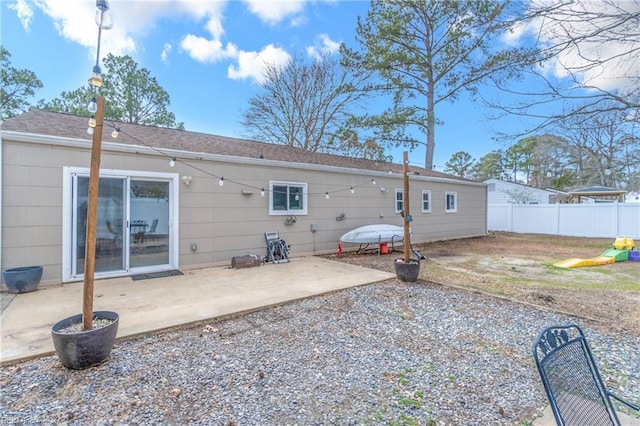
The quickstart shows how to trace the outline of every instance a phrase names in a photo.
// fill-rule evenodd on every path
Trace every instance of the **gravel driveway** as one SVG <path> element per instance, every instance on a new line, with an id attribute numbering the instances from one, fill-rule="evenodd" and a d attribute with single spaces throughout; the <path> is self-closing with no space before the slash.
<path id="1" fill-rule="evenodd" d="M 426 283 L 408 284 L 390 280 L 296 302 L 205 325 L 117 343 L 107 363 L 84 371 L 70 371 L 61 366 L 55 355 L 0 369 L 0 423 L 73 424 L 332 425 L 387 424 L 428 425 L 529 424 L 547 403 L 531 354 L 532 343 L 542 326 L 576 321 L 572 319 L 500 299 Z M 640 337 L 599 333 L 582 321 L 577 321 L 584 327 L 604 377 L 621 396 L 640 402 Z"/>

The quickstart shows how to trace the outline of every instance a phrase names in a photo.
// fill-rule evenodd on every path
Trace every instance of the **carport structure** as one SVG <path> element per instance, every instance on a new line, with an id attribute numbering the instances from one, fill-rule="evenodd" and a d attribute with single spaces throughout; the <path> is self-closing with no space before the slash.
<path id="1" fill-rule="evenodd" d="M 625 197 L 626 191 L 603 186 L 592 186 L 569 192 L 568 203 L 582 203 L 584 198 L 595 199 L 596 202 L 602 201 L 607 202 L 625 202 Z"/>

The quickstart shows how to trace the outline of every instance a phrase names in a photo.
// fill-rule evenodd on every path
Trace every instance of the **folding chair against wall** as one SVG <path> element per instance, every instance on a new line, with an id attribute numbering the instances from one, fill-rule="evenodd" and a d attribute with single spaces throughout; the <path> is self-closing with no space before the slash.
<path id="1" fill-rule="evenodd" d="M 153 220 L 151 226 L 148 232 L 150 234 L 155 234 L 159 221 L 160 220 L 156 218 L 154 219 Z"/>
<path id="2" fill-rule="evenodd" d="M 636 411 L 640 411 L 640 406 L 624 400 L 607 390 L 602 379 L 583 331 L 577 325 L 571 324 L 560 326 L 553 326 L 543 329 L 533 345 L 533 354 L 557 425 L 621 425 L 611 399 L 616 400 Z"/>
<path id="3" fill-rule="evenodd" d="M 274 263 L 284 263 L 289 262 L 288 247 L 285 241 L 280 238 L 278 231 L 273 231 L 269 232 L 265 232 L 265 237 L 267 248 L 267 261 Z"/>

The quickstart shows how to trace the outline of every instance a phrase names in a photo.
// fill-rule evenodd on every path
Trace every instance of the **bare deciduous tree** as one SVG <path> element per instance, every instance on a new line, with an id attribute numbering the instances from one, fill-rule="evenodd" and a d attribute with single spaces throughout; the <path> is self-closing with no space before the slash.
<path id="1" fill-rule="evenodd" d="M 640 172 L 639 152 L 640 148 L 640 139 L 634 132 L 634 126 L 626 120 L 626 113 L 613 108 L 607 111 L 602 111 L 592 116 L 591 120 L 586 121 L 580 116 L 569 117 L 557 125 L 557 132 L 569 145 L 571 162 L 568 166 L 575 168 L 579 182 L 586 185 L 596 184 L 614 187 L 623 187 L 630 190 L 636 189 L 633 185 L 634 180 Z"/>
<path id="2" fill-rule="evenodd" d="M 530 69 L 521 83 L 493 80 L 494 85 L 508 95 L 496 101 L 485 98 L 485 103 L 500 111 L 495 118 L 511 115 L 517 115 L 538 118 L 538 125 L 526 131 L 535 132 L 561 122 L 569 117 L 580 117 L 585 123 L 602 112 L 613 111 L 624 111 L 630 120 L 640 120 L 640 0 L 554 1 L 532 0 L 525 14 L 513 21 L 510 37 L 521 43 L 528 43 L 537 47 L 541 54 L 541 61 Z"/>
<path id="3" fill-rule="evenodd" d="M 356 107 L 363 94 L 350 88 L 359 84 L 359 76 L 341 68 L 339 62 L 329 55 L 324 55 L 307 64 L 301 56 L 295 56 L 285 67 L 267 63 L 262 93 L 249 99 L 249 108 L 243 112 L 241 123 L 247 130 L 249 136 L 266 142 L 302 148 L 314 152 L 333 152 L 340 151 L 340 142 L 352 109 Z"/>

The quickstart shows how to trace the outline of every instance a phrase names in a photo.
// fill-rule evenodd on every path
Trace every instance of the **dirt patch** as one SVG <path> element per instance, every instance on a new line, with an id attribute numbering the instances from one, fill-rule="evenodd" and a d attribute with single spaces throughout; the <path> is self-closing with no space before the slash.
<path id="1" fill-rule="evenodd" d="M 492 233 L 484 237 L 435 242 L 413 246 L 428 257 L 422 265 L 419 279 L 427 282 L 476 290 L 534 305 L 546 309 L 551 309 L 593 321 L 594 326 L 615 330 L 640 336 L 640 262 L 618 262 L 608 265 L 567 269 L 554 267 L 553 263 L 570 258 L 589 258 L 596 257 L 606 250 L 612 248 L 613 239 L 583 238 L 505 233 Z M 374 251 L 363 253 L 347 252 L 340 256 L 330 256 L 332 259 L 362 266 L 393 272 L 393 259 L 403 255 L 397 251 L 383 256 Z"/>

